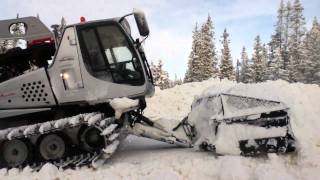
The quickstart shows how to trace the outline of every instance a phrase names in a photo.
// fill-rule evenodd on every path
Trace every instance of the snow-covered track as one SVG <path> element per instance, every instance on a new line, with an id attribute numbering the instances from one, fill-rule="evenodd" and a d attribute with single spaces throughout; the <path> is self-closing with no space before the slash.
<path id="1" fill-rule="evenodd" d="M 93 112 L 95 113 L 80 114 L 75 116 L 47 122 L 0 130 L 0 146 L 3 150 L 8 146 L 7 151 L 11 159 L 2 154 L 0 161 L 0 168 L 23 168 L 29 165 L 34 171 L 38 170 L 46 163 L 51 163 L 60 168 L 78 167 L 80 166 L 94 164 L 96 161 L 103 162 L 114 153 L 119 144 L 120 133 L 114 117 L 109 117 L 105 118 L 103 113 Z M 63 145 L 63 155 L 59 158 L 44 158 L 41 144 L 44 138 L 49 137 L 52 135 L 53 139 L 47 139 L 52 141 L 56 141 L 58 140 L 53 138 L 61 137 L 64 141 Z M 28 150 L 27 157 L 19 163 L 13 162 L 14 158 L 21 157 L 25 152 L 19 152 L 19 144 L 25 144 Z M 90 143 L 95 141 L 87 141 L 88 136 L 90 138 L 96 138 L 97 146 L 93 149 Z M 21 156 L 18 155 L 14 156 L 14 153 L 20 153 Z M 90 133 L 96 133 L 95 136 L 91 136 Z M 15 141 L 20 143 L 13 144 Z"/>

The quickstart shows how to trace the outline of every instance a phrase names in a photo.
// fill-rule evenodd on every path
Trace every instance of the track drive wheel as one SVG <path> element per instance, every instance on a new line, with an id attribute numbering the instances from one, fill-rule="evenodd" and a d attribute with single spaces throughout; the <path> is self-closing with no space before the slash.
<path id="1" fill-rule="evenodd" d="M 105 145 L 105 137 L 101 135 L 101 130 L 95 127 L 89 126 L 91 127 L 85 126 L 84 125 L 80 131 L 79 130 L 79 135 L 78 137 L 82 147 L 85 151 L 94 152 L 102 149 Z"/>
<path id="2" fill-rule="evenodd" d="M 13 140 L 5 141 L 2 145 L 2 159 L 5 164 L 10 167 L 18 167 L 26 163 L 31 153 L 27 143 L 26 142 L 22 140 L 15 139 Z"/>
<path id="3" fill-rule="evenodd" d="M 62 137 L 62 136 L 55 134 L 49 134 L 47 135 L 46 135 L 42 138 L 41 139 L 39 145 L 39 151 L 42 158 L 46 160 L 55 160 L 63 158 L 66 153 L 67 149 L 67 146 L 65 141 Z"/>

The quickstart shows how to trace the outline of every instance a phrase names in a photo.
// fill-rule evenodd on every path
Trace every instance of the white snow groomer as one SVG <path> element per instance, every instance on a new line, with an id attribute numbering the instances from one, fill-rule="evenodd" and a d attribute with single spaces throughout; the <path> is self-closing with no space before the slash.
<path id="1" fill-rule="evenodd" d="M 119 144 L 121 128 L 128 124 L 133 125 L 146 120 L 142 118 L 141 112 L 146 107 L 144 97 L 153 94 L 154 88 L 149 67 L 139 38 L 145 38 L 149 35 L 149 29 L 143 12 L 136 11 L 125 16 L 95 21 L 86 21 L 83 17 L 80 23 L 68 25 L 59 33 L 53 33 L 37 17 L 25 17 L 0 21 L 0 42 L 3 47 L 0 51 L 0 167 L 23 167 L 28 165 L 34 168 L 41 167 L 45 162 L 50 162 L 59 167 L 79 166 L 108 158 L 112 154 Z M 129 119 L 119 118 L 116 122 L 114 112 L 110 105 L 110 100 L 120 97 L 128 97 L 137 100 L 136 108 L 131 110 Z M 136 40 L 131 35 L 131 29 L 126 17 L 130 15 L 134 15 L 140 37 Z"/>
<path id="2" fill-rule="evenodd" d="M 129 133 L 191 148 L 194 134 L 198 137 L 202 131 L 210 131 L 214 135 L 208 134 L 208 138 L 198 138 L 205 149 L 213 149 L 214 141 L 209 140 L 223 132 L 222 124 L 237 124 L 265 128 L 277 126 L 281 132 L 275 136 L 259 137 L 256 142 L 259 146 L 258 150 L 265 149 L 270 152 L 269 144 L 273 145 L 274 151 L 289 151 L 291 137 L 288 127 L 288 118 L 284 107 L 280 107 L 280 103 L 226 95 L 216 96 L 200 99 L 194 103 L 193 110 L 201 107 L 207 103 L 209 109 L 199 108 L 203 114 L 192 111 L 189 116 L 180 127 L 188 128 L 194 126 L 191 134 L 180 131 L 185 135 L 178 138 L 181 134 L 166 130 L 160 125 L 143 116 L 143 111 L 146 106 L 145 97 L 154 95 L 154 87 L 151 72 L 141 43 L 149 36 L 149 29 L 143 12 L 136 11 L 122 17 L 77 23 L 65 27 L 63 32 L 54 34 L 38 19 L 34 17 L 27 17 L 0 21 L 0 41 L 4 47 L 12 47 L 8 50 L 1 49 L 0 56 L 0 168 L 5 167 L 11 168 L 29 166 L 36 169 L 40 168 L 43 164 L 49 162 L 59 167 L 74 167 L 89 164 L 96 165 L 103 162 L 113 154 L 118 146 L 121 139 Z M 131 29 L 127 19 L 128 15 L 133 15 L 140 35 L 143 39 L 131 37 Z M 240 142 L 240 148 L 257 151 L 248 145 L 256 146 L 244 137 Z M 269 104 L 274 109 L 263 111 L 260 102 L 264 105 Z M 211 124 L 203 129 L 197 121 Z M 26 41 L 23 46 L 15 46 L 22 40 Z M 245 108 L 240 111 L 237 107 L 242 104 Z M 234 111 L 238 113 L 231 116 Z"/>
<path id="3" fill-rule="evenodd" d="M 289 117 L 287 113 L 288 109 L 284 104 L 280 102 L 261 99 L 224 93 L 220 93 L 195 99 L 192 105 L 192 109 L 188 116 L 173 130 L 178 131 L 184 131 L 195 145 L 205 150 L 212 151 L 218 154 L 239 154 L 247 156 L 257 155 L 267 153 L 285 153 L 295 151 L 294 141 L 294 137 L 291 129 Z"/>

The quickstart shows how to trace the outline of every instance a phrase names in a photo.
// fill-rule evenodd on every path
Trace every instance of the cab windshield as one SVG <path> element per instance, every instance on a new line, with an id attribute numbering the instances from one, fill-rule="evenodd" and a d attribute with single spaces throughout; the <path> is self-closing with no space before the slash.
<path id="1" fill-rule="evenodd" d="M 88 72 L 95 77 L 107 81 L 112 81 L 116 83 L 119 83 L 135 85 L 142 85 L 144 82 L 142 67 L 136 54 L 132 49 L 128 42 L 129 38 L 125 36 L 124 32 L 117 25 L 114 24 L 110 25 L 93 25 L 81 27 L 79 28 L 78 33 L 80 44 L 81 50 L 83 55 L 84 63 Z"/>

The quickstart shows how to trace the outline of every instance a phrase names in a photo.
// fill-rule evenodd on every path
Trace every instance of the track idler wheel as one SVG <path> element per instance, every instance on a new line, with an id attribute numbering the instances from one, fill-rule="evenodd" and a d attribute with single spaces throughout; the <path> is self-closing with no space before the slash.
<path id="1" fill-rule="evenodd" d="M 21 140 L 15 139 L 14 140 L 6 141 L 2 144 L 2 159 L 5 164 L 10 167 L 18 167 L 26 163 L 31 153 L 26 142 Z"/>
<path id="2" fill-rule="evenodd" d="M 46 135 L 42 138 L 41 139 L 39 145 L 39 151 L 42 158 L 46 160 L 55 160 L 63 158 L 66 153 L 67 147 L 65 140 L 60 136 L 56 134 L 49 134 L 47 135 Z"/>
<path id="3" fill-rule="evenodd" d="M 105 146 L 105 137 L 101 135 L 101 130 L 97 129 L 99 128 L 93 127 L 83 126 L 79 133 L 79 140 L 83 149 L 86 151 L 93 152 L 100 150 Z"/>

